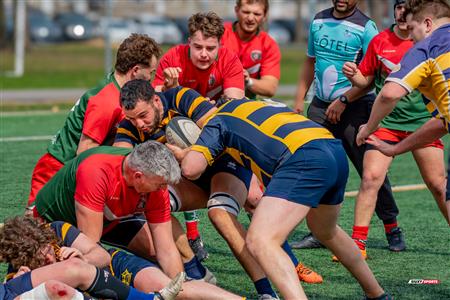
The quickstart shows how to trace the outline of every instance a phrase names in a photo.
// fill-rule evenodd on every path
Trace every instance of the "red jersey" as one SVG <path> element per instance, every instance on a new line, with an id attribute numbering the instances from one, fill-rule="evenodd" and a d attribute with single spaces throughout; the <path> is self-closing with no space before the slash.
<path id="1" fill-rule="evenodd" d="M 223 37 L 222 35 L 221 44 L 222 46 L 236 53 L 242 64 L 243 68 L 247 70 L 252 78 L 258 79 L 266 75 L 270 75 L 280 79 L 280 66 L 281 54 L 277 44 L 265 31 L 259 31 L 250 41 L 243 41 L 239 38 L 238 34 L 234 29 L 235 23 L 224 23 L 225 31 Z"/>
<path id="2" fill-rule="evenodd" d="M 184 44 L 173 47 L 162 57 L 159 63 L 155 79 L 152 86 L 164 85 L 164 80 L 163 69 L 170 67 L 180 67 L 182 71 L 179 78 L 179 84 L 184 87 L 188 87 L 194 89 L 203 96 L 212 99 L 216 99 L 220 97 L 225 89 L 230 88 L 238 88 L 244 90 L 244 84 L 243 67 L 237 56 L 232 52 L 227 49 L 221 47 L 218 52 L 218 55 L 214 63 L 207 70 L 202 70 L 194 66 L 189 56 L 189 45 Z"/>
<path id="3" fill-rule="evenodd" d="M 139 194 L 134 188 L 127 185 L 123 178 L 122 169 L 123 160 L 132 149 L 102 146 L 90 149 L 82 153 L 74 159 L 70 161 L 41 189 L 36 198 L 36 206 L 38 214 L 50 221 L 61 220 L 76 225 L 75 201 L 97 212 L 103 212 L 105 221 L 113 221 L 131 216 L 136 213 L 143 213 L 149 223 L 162 223 L 170 220 L 170 208 L 169 195 L 167 189 L 160 190 L 147 194 Z"/>

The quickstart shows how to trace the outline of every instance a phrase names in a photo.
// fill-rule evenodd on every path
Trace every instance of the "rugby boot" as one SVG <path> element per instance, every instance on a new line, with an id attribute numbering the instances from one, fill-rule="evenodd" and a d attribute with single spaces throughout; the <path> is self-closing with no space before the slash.
<path id="1" fill-rule="evenodd" d="M 207 259 L 209 256 L 209 255 L 205 248 L 202 240 L 200 236 L 199 236 L 195 239 L 189 239 L 188 241 L 191 248 L 199 261 L 203 261 Z"/>
<path id="2" fill-rule="evenodd" d="M 310 233 L 305 236 L 299 241 L 290 243 L 291 247 L 291 248 L 298 249 L 305 249 L 322 248 L 326 248 L 311 234 L 313 233 Z"/>
<path id="3" fill-rule="evenodd" d="M 388 242 L 388 247 L 390 251 L 398 252 L 402 251 L 406 249 L 406 246 L 404 238 L 402 231 L 400 227 L 395 227 L 388 233 L 386 233 L 386 237 Z"/>
<path id="4" fill-rule="evenodd" d="M 302 281 L 307 283 L 316 284 L 324 282 L 322 276 L 305 266 L 301 263 L 299 263 L 296 268 L 296 271 L 300 281 Z"/>

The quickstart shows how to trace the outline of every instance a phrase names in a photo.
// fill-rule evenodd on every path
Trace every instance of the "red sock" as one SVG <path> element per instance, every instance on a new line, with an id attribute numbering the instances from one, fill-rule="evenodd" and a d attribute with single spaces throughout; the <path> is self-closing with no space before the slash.
<path id="1" fill-rule="evenodd" d="M 398 226 L 397 222 L 389 224 L 384 224 L 385 232 L 386 233 L 390 233 L 392 229 L 398 227 Z"/>
<path id="2" fill-rule="evenodd" d="M 195 240 L 200 235 L 198 229 L 198 221 L 196 220 L 194 221 L 187 221 L 186 224 L 186 232 L 187 238 L 191 240 Z"/>
<path id="3" fill-rule="evenodd" d="M 359 248 L 360 249 L 365 251 L 367 239 L 368 235 L 369 227 L 367 226 L 353 226 L 353 230 L 352 237 Z"/>

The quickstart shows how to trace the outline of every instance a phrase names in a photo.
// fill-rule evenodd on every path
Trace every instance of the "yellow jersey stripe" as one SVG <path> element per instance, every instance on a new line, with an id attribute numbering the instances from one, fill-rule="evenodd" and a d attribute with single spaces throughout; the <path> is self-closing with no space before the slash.
<path id="1" fill-rule="evenodd" d="M 119 252 L 119 250 L 115 250 L 111 255 L 111 258 L 109 266 L 110 272 L 114 277 L 115 275 L 114 270 L 112 264 L 113 257 Z"/>
<path id="2" fill-rule="evenodd" d="M 61 239 L 64 241 L 66 237 L 68 231 L 72 225 L 68 223 L 64 223 L 61 229 Z"/>
<path id="3" fill-rule="evenodd" d="M 212 165 L 214 161 L 214 159 L 208 148 L 203 146 L 197 145 L 193 145 L 191 148 L 191 150 L 196 151 L 202 153 L 207 161 L 208 165 Z"/>
<path id="4" fill-rule="evenodd" d="M 122 128 L 118 128 L 117 130 L 117 134 L 123 134 L 131 137 L 136 140 L 139 140 L 132 132 L 126 129 Z"/>
<path id="5" fill-rule="evenodd" d="M 177 92 L 175 105 L 178 110 L 179 108 L 179 106 L 181 99 L 185 93 L 190 89 L 188 88 L 183 88 L 181 89 Z"/>
<path id="6" fill-rule="evenodd" d="M 261 131 L 265 133 L 272 134 L 280 127 L 290 123 L 297 123 L 306 121 L 310 121 L 304 117 L 294 113 L 288 112 L 284 112 L 282 113 L 274 114 L 259 126 Z"/>
<path id="7" fill-rule="evenodd" d="M 192 101 L 191 106 L 189 108 L 188 113 L 188 117 L 191 118 L 194 111 L 199 105 L 205 101 L 207 101 L 204 97 L 200 96 L 198 97 Z"/>
<path id="8" fill-rule="evenodd" d="M 306 128 L 304 129 L 296 130 L 287 135 L 284 139 L 284 142 L 289 149 L 292 154 L 299 148 L 305 144 L 313 140 L 324 139 L 334 139 L 334 137 L 327 129 L 323 128 Z"/>
<path id="9" fill-rule="evenodd" d="M 251 170 L 257 177 L 260 181 L 262 183 L 264 182 L 261 174 L 263 174 L 269 178 L 273 177 L 268 173 L 263 170 L 252 158 L 239 151 L 238 149 L 232 148 L 227 148 L 226 151 L 229 155 L 233 157 L 238 163 L 245 167 L 243 160 L 242 162 L 242 157 L 243 157 L 249 161 L 250 161 L 250 166 Z"/>

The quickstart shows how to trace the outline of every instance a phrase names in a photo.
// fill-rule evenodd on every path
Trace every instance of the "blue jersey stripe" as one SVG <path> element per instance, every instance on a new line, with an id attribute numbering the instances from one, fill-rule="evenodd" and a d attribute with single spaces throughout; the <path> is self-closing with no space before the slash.
<path id="1" fill-rule="evenodd" d="M 255 111 L 249 115 L 248 115 L 247 119 L 253 122 L 258 125 L 260 125 L 265 121 L 272 116 L 277 113 L 286 112 L 291 112 L 291 110 L 290 109 L 286 107 L 285 109 L 279 108 L 281 107 L 266 106 Z"/>
<path id="2" fill-rule="evenodd" d="M 283 125 L 274 132 L 273 135 L 274 135 L 281 138 L 285 138 L 286 136 L 294 131 L 299 130 L 310 128 L 322 128 L 322 126 L 310 120 L 306 121 L 293 123 L 290 123 Z"/>

